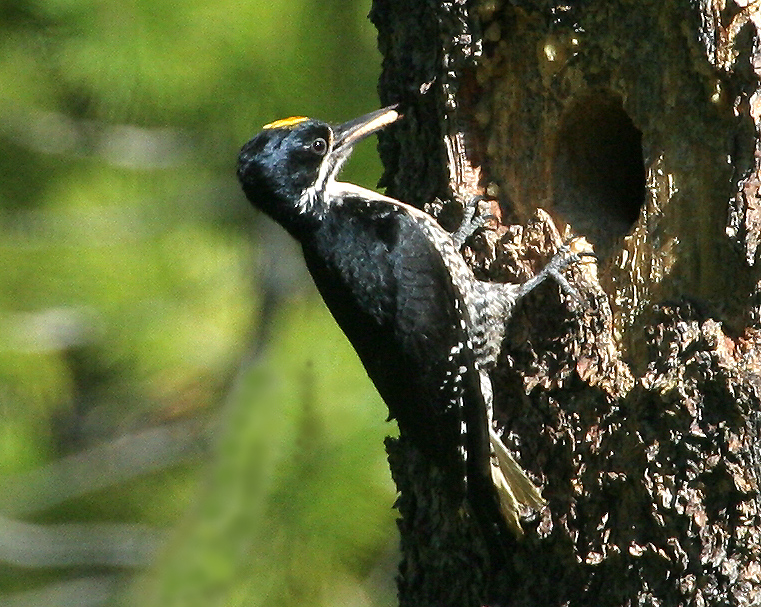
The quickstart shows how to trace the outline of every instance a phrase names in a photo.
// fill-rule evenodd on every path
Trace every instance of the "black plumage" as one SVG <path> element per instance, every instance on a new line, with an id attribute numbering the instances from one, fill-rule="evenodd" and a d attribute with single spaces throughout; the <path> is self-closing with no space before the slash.
<path id="1" fill-rule="evenodd" d="M 383 202 L 346 197 L 334 207 L 311 238 L 302 243 L 307 266 L 327 306 L 353 345 L 391 414 L 425 451 L 451 466 L 459 459 L 455 447 L 461 442 L 460 429 L 462 391 L 460 367 L 468 365 L 467 335 L 453 302 L 459 297 L 444 264 L 431 243 L 411 218 L 400 209 Z"/>
<path id="2" fill-rule="evenodd" d="M 335 181 L 355 142 L 400 118 L 394 108 L 386 108 L 336 127 L 308 118 L 291 118 L 270 124 L 241 149 L 237 173 L 248 200 L 279 222 L 301 243 L 306 264 L 328 308 L 356 350 L 366 370 L 405 435 L 450 476 L 476 511 L 491 510 L 520 534 L 518 514 L 522 506 L 537 509 L 544 504 L 540 494 L 503 445 L 493 425 L 491 385 L 488 374 L 499 352 L 506 322 L 517 300 L 551 274 L 566 284 L 558 272 L 575 258 L 559 254 L 540 275 L 522 285 L 488 283 L 477 280 L 457 249 L 454 239 L 430 216 L 414 207 L 354 185 Z"/>

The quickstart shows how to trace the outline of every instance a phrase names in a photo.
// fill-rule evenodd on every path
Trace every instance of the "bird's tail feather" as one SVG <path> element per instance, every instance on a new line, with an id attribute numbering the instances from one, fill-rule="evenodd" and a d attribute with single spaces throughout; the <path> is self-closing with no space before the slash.
<path id="1" fill-rule="evenodd" d="M 490 428 L 490 440 L 493 456 L 491 466 L 492 479 L 498 493 L 501 511 L 508 525 L 520 535 L 523 533 L 519 521 L 519 514 L 522 506 L 537 510 L 542 508 L 546 503 L 537 487 L 528 477 L 509 452 L 495 430 Z"/>

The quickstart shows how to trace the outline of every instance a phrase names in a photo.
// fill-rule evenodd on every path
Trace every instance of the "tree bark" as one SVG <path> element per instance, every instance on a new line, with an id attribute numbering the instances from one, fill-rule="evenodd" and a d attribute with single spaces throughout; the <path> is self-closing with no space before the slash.
<path id="1" fill-rule="evenodd" d="M 571 279 L 589 303 L 586 310 L 559 300 L 557 287 L 544 287 L 524 301 L 513 318 L 494 377 L 497 414 L 512 452 L 540 486 L 549 506 L 524 520 L 525 537 L 513 541 L 506 565 L 491 564 L 474 526 L 448 498 L 438 474 L 404 440 L 388 441 L 389 460 L 398 488 L 403 561 L 399 573 L 399 603 L 404 606 L 761 605 L 761 519 L 759 493 L 761 382 L 761 145 L 761 2 L 746 0 L 429 1 L 375 0 L 372 14 L 384 59 L 380 90 L 383 103 L 400 103 L 406 118 L 380 144 L 388 194 L 432 211 L 451 228 L 458 214 L 431 202 L 489 194 L 500 225 L 477 237 L 465 254 L 483 279 L 519 282 L 541 267 L 562 240 L 583 235 L 594 247 L 600 261 L 573 269 Z"/>

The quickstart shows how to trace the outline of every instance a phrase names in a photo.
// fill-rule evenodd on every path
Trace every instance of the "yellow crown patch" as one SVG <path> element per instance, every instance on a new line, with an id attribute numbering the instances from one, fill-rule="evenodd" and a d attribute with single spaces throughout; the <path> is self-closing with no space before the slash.
<path id="1" fill-rule="evenodd" d="M 265 129 L 270 129 L 287 127 L 291 127 L 301 123 L 309 119 L 308 117 L 300 116 L 295 116 L 277 120 L 265 125 L 261 128 Z"/>

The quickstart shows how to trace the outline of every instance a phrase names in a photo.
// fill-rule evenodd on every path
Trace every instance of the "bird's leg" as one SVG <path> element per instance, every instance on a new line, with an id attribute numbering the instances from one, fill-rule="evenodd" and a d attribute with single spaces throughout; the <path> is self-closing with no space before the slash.
<path id="1" fill-rule="evenodd" d="M 574 252 L 569 244 L 564 244 L 545 267 L 533 277 L 520 285 L 516 294 L 516 300 L 521 298 L 526 295 L 543 282 L 549 277 L 554 278 L 564 292 L 581 304 L 586 305 L 578 292 L 567 280 L 563 275 L 562 271 L 569 266 L 580 261 L 584 257 L 595 257 L 594 254 L 585 252 L 579 253 Z"/>
<path id="2" fill-rule="evenodd" d="M 492 215 L 480 215 L 476 216 L 476 211 L 478 207 L 478 203 L 487 199 L 482 195 L 477 195 L 470 199 L 468 203 L 463 205 L 463 216 L 460 225 L 456 231 L 452 233 L 452 238 L 458 251 L 466 241 L 479 229 L 485 226 L 488 221 L 494 218 Z"/>

